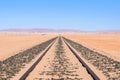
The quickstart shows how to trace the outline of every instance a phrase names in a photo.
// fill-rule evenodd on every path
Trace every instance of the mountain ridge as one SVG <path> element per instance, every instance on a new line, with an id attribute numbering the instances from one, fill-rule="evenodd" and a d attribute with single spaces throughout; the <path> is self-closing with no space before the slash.
<path id="1" fill-rule="evenodd" d="M 72 29 L 52 29 L 38 28 L 26 29 L 28 28 L 25 29 L 21 28 L 17 29 L 19 28 L 12 28 L 10 29 L 6 29 L 0 30 L 0 32 L 12 32 L 25 33 L 120 33 L 120 30 L 108 30 L 94 31 L 83 31 Z"/>
<path id="2" fill-rule="evenodd" d="M 0 30 L 0 32 L 22 32 L 35 33 L 59 33 L 70 32 L 77 33 L 75 32 L 79 33 L 77 32 L 83 32 L 79 30 L 65 29 L 59 29 L 61 30 L 53 29 L 48 29 L 40 28 L 42 29 L 38 28 L 28 29 L 24 29 L 20 28 L 20 29 L 13 28 L 11 29 L 6 29 Z"/>

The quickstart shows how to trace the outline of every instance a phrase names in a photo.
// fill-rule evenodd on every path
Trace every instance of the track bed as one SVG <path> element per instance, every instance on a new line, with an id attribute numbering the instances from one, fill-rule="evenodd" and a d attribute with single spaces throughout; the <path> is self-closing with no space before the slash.
<path id="1" fill-rule="evenodd" d="M 61 37 L 59 37 L 59 39 L 55 42 L 51 48 L 45 55 L 35 68 L 28 76 L 26 79 L 27 80 L 93 80 L 93 77 L 87 72 L 86 68 L 82 66 L 82 65 L 76 57 L 71 51 L 65 43 Z"/>

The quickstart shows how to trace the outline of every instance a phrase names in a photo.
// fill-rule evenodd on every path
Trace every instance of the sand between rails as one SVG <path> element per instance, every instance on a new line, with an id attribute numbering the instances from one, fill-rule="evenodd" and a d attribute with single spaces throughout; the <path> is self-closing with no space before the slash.
<path id="1" fill-rule="evenodd" d="M 92 78 L 87 72 L 85 68 L 83 68 L 83 67 L 79 62 L 77 59 L 65 44 L 64 42 L 63 45 L 64 53 L 57 54 L 56 52 L 58 47 L 58 41 L 56 41 L 54 45 L 51 48 L 46 54 L 43 58 L 38 64 L 34 70 L 30 74 L 27 78 L 26 80 L 37 80 L 41 79 L 44 80 L 48 79 L 47 80 L 52 78 L 56 79 L 60 79 L 62 78 L 66 79 L 67 78 L 75 80 L 79 79 L 80 80 L 92 80 Z M 62 62 L 62 60 L 64 60 L 62 64 L 59 63 L 59 57 L 62 56 L 61 58 L 62 58 L 60 62 Z M 64 69 L 65 68 L 67 69 L 63 70 L 63 75 L 61 71 L 60 73 L 59 70 L 62 71 L 62 69 Z M 56 68 L 58 72 L 54 72 L 56 71 Z M 58 68 L 59 67 L 61 68 Z"/>
<path id="2" fill-rule="evenodd" d="M 18 53 L 21 51 L 25 50 L 34 46 L 41 43 L 46 41 L 52 38 L 57 36 L 57 34 L 0 34 L 0 61 L 1 61 L 5 59 Z"/>

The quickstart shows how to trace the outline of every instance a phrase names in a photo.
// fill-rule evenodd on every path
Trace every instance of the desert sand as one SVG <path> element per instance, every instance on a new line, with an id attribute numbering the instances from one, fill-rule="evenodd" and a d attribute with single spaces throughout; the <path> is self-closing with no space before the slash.
<path id="1" fill-rule="evenodd" d="M 36 45 L 46 41 L 56 36 L 55 34 L 48 34 L 50 35 L 46 34 L 47 35 L 43 34 L 14 34 L 8 33 L 10 34 L 6 33 L 8 34 L 1 33 L 3 34 L 0 34 L 0 61 L 4 60 L 5 59 L 18 53 L 22 51 L 32 47 Z"/>
<path id="2" fill-rule="evenodd" d="M 90 33 L 92 34 L 85 33 L 87 34 L 63 34 L 63 36 L 74 41 L 79 43 L 95 51 L 100 52 L 100 53 L 112 58 L 116 60 L 120 61 L 120 34 L 109 34 L 111 33 L 107 34 L 105 34 L 101 33 L 103 34 L 98 33 L 94 34 L 96 33 Z"/>
<path id="3" fill-rule="evenodd" d="M 102 54 L 114 59 L 115 60 L 120 61 L 120 42 L 120 34 L 90 34 L 86 33 L 88 34 L 62 34 L 62 36 L 63 36 L 78 43 Z M 54 37 L 58 36 L 58 34 L 0 34 L 0 61 L 1 61 L 20 52 L 32 47 L 36 45 L 46 41 Z M 41 76 L 41 78 L 44 77 L 42 74 L 47 72 L 52 71 L 53 68 L 54 70 L 54 66 L 51 64 L 57 64 L 54 60 L 60 60 L 58 59 L 57 59 L 58 55 L 56 57 L 57 44 L 58 44 L 56 40 L 56 42 L 48 52 L 43 58 L 42 60 L 32 73 L 29 75 L 31 75 L 33 76 L 28 77 L 28 80 L 31 78 L 40 78 L 40 74 Z M 82 75 L 78 77 L 85 78 L 85 76 L 81 74 L 85 71 L 84 75 L 85 73 L 87 75 L 86 71 L 82 66 L 77 60 L 74 56 L 70 51 L 66 45 L 63 45 L 64 51 L 65 54 L 60 56 L 63 56 L 63 59 L 68 60 L 69 64 L 77 66 L 78 67 L 73 67 L 72 70 L 73 68 L 78 69 L 74 72 Z M 93 66 L 90 64 L 85 60 L 85 61 L 93 70 L 94 71 L 99 75 L 103 75 L 104 78 L 104 75 Z M 71 69 L 71 67 L 72 66 L 67 66 L 70 67 L 69 69 Z M 34 77 L 32 74 L 36 75 Z M 49 78 L 47 77 L 51 78 L 51 76 L 46 77 Z M 78 72 L 81 71 L 82 73 Z M 89 78 L 91 77 L 89 76 L 88 76 Z M 64 62 L 66 62 L 65 60 Z"/>

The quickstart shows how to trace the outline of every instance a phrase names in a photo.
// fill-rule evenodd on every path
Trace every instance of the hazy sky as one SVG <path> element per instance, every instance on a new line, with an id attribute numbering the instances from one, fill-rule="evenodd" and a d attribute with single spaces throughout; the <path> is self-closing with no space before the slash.
<path id="1" fill-rule="evenodd" d="M 0 0 L 0 29 L 17 28 L 41 28 L 66 29 L 77 29 L 87 31 L 106 30 L 120 30 L 120 0 Z"/>

